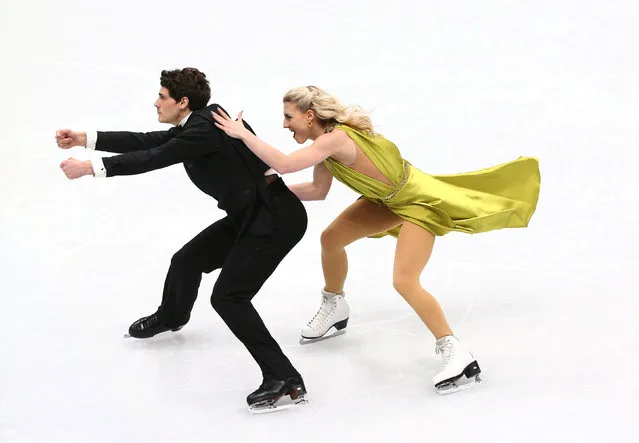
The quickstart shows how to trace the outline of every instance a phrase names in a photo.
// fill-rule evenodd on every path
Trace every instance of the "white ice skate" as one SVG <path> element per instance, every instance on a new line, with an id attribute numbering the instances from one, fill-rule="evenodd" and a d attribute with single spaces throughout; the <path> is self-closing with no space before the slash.
<path id="1" fill-rule="evenodd" d="M 436 354 L 442 354 L 443 364 L 442 370 L 434 376 L 433 381 L 437 393 L 442 394 L 448 394 L 472 387 L 481 382 L 480 375 L 481 371 L 475 358 L 463 344 L 456 337 L 451 335 L 437 340 L 436 345 Z"/>
<path id="2" fill-rule="evenodd" d="M 331 338 L 346 332 L 346 328 L 350 314 L 350 310 L 343 294 L 336 294 L 322 290 L 322 302 L 318 311 L 301 333 L 300 344 L 307 344 Z"/>

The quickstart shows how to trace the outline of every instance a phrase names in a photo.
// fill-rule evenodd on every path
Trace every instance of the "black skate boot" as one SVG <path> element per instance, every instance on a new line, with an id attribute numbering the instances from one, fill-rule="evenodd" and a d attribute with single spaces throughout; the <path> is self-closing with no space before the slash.
<path id="1" fill-rule="evenodd" d="M 156 314 L 154 314 L 139 319 L 129 326 L 129 333 L 124 337 L 131 337 L 143 339 L 152 337 L 160 333 L 168 331 L 178 331 L 183 327 L 186 322 L 180 326 L 170 327 L 167 326 L 162 323 Z"/>
<path id="2" fill-rule="evenodd" d="M 305 396 L 307 392 L 303 381 L 301 377 L 290 377 L 284 380 L 265 379 L 258 389 L 250 394 L 247 398 L 247 402 L 249 406 L 249 411 L 253 413 L 270 412 L 280 409 L 284 409 L 307 403 Z"/>

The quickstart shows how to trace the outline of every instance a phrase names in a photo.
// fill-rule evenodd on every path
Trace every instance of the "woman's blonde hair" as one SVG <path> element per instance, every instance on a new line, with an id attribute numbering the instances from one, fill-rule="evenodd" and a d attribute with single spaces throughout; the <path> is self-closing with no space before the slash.
<path id="1" fill-rule="evenodd" d="M 283 102 L 289 102 L 295 104 L 301 112 L 312 110 L 320 121 L 326 128 L 326 132 L 330 132 L 338 124 L 343 124 L 373 136 L 375 135 L 373 125 L 371 120 L 361 107 L 357 106 L 343 106 L 336 98 L 317 86 L 304 86 L 291 89 L 284 95 Z"/>

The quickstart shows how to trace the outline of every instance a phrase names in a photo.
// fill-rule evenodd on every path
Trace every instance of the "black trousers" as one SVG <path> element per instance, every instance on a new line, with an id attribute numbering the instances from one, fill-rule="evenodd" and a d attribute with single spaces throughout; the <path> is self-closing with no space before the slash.
<path id="1" fill-rule="evenodd" d="M 304 206 L 279 178 L 268 186 L 274 210 L 270 213 L 264 206 L 259 209 L 253 223 L 236 244 L 238 227 L 229 216 L 219 220 L 205 229 L 186 244 L 173 256 L 165 282 L 162 303 L 158 309 L 157 314 L 165 325 L 173 327 L 187 323 L 197 296 L 202 274 L 221 268 L 220 274 L 214 286 L 210 303 L 236 337 L 242 342 L 260 367 L 264 378 L 282 378 L 299 375 L 268 330 L 251 302 L 258 291 L 288 253 L 302 239 L 307 227 L 307 216 Z"/>

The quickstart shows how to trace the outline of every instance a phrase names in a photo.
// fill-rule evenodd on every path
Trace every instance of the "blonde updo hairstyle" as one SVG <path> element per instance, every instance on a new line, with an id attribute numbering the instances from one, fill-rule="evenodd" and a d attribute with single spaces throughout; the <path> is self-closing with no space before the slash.
<path id="1" fill-rule="evenodd" d="M 289 102 L 295 104 L 300 111 L 304 113 L 310 110 L 314 111 L 316 117 L 322 124 L 325 128 L 325 132 L 331 132 L 337 124 L 342 124 L 366 133 L 372 136 L 375 136 L 373 125 L 371 120 L 365 112 L 358 106 L 344 106 L 334 97 L 319 87 L 313 86 L 304 86 L 291 89 L 284 95 L 283 102 Z"/>

